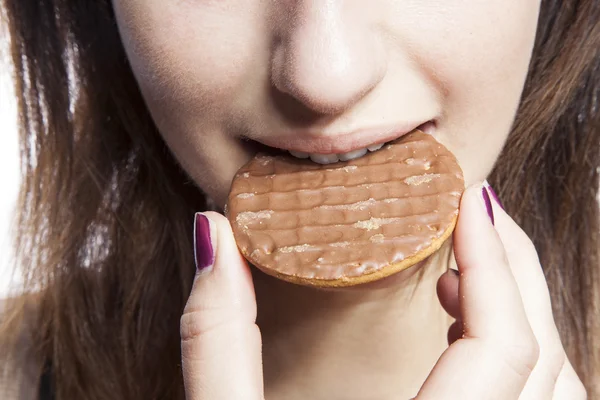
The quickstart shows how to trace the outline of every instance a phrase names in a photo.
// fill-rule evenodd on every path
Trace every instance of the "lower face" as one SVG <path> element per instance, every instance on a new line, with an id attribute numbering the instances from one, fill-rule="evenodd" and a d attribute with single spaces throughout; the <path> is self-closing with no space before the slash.
<path id="1" fill-rule="evenodd" d="M 353 1 L 177 0 L 112 0 L 121 37 L 145 101 L 163 138 L 185 170 L 216 203 L 223 207 L 234 173 L 254 155 L 257 143 L 285 149 L 312 153 L 316 160 L 386 141 L 421 126 L 456 155 L 468 185 L 485 179 L 495 163 L 511 127 L 518 106 L 533 47 L 540 0 L 440 1 L 407 0 Z"/>

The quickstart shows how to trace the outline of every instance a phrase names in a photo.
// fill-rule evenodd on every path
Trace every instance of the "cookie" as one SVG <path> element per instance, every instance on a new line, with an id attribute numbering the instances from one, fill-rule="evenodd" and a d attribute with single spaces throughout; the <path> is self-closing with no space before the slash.
<path id="1" fill-rule="evenodd" d="M 413 131 L 375 151 L 353 160 L 324 165 L 282 154 L 275 155 L 260 153 L 238 171 L 233 179 L 226 210 L 238 247 L 248 261 L 266 273 L 293 283 L 322 287 L 343 287 L 374 281 L 401 271 L 421 261 L 436 251 L 451 234 L 456 224 L 460 197 L 464 189 L 463 173 L 453 154 L 431 136 L 420 131 Z"/>

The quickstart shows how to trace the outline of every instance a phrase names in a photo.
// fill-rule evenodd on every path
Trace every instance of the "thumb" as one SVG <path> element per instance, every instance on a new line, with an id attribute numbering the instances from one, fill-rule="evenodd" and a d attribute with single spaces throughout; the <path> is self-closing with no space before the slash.
<path id="1" fill-rule="evenodd" d="M 256 323 L 257 310 L 252 278 L 247 264 L 237 248 L 229 223 L 225 217 L 215 212 L 196 213 L 194 232 L 195 258 L 198 269 L 190 296 L 181 319 L 181 341 L 183 374 L 187 400 L 246 399 L 263 399 L 261 343 L 260 333 Z"/>

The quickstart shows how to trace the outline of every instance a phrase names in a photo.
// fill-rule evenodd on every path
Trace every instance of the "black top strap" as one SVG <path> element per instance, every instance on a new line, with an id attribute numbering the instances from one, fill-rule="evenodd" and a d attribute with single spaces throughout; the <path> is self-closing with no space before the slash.
<path id="1" fill-rule="evenodd" d="M 52 364 L 49 360 L 48 362 L 46 362 L 40 379 L 39 388 L 39 397 L 38 395 L 39 400 L 55 400 L 55 393 L 54 386 L 52 380 Z"/>

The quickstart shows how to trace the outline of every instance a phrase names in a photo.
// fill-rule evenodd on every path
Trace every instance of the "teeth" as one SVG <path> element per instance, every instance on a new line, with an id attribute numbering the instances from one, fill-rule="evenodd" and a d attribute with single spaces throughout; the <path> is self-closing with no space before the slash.
<path id="1" fill-rule="evenodd" d="M 289 153 L 295 157 L 298 158 L 302 159 L 309 158 L 309 153 L 308 153 L 297 151 L 290 150 Z"/>
<path id="2" fill-rule="evenodd" d="M 369 151 L 373 152 L 380 149 L 384 144 L 384 143 L 377 144 L 371 145 L 365 148 L 359 149 L 345 153 L 333 154 L 327 154 L 309 153 L 297 151 L 290 150 L 289 153 L 293 156 L 297 158 L 303 159 L 310 158 L 313 162 L 321 164 L 329 164 L 334 163 L 340 161 L 346 161 L 358 158 L 364 155 Z"/>
<path id="3" fill-rule="evenodd" d="M 367 148 L 362 148 L 364 149 L 360 149 L 338 155 L 340 160 L 342 161 L 346 161 L 358 158 L 366 154 L 367 152 Z"/>
<path id="4" fill-rule="evenodd" d="M 382 143 L 373 145 L 367 147 L 368 150 L 372 152 L 377 150 L 381 148 L 382 147 L 384 143 Z"/>
<path id="5" fill-rule="evenodd" d="M 316 154 L 310 154 L 310 158 L 313 162 L 321 164 L 327 164 L 334 163 L 338 161 L 338 155 L 336 154 L 318 154 L 314 153 Z"/>

